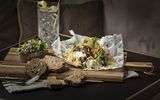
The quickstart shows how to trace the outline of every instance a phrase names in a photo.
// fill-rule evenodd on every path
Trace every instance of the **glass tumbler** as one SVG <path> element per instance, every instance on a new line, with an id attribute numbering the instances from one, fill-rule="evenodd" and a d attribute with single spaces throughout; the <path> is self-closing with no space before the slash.
<path id="1" fill-rule="evenodd" d="M 38 13 L 38 36 L 43 42 L 47 42 L 49 47 L 51 47 L 51 44 L 58 38 L 59 34 L 59 10 L 56 12 L 51 11 L 51 9 L 49 7 L 45 8 L 43 8 L 39 6 L 38 7 L 37 11 Z M 55 6 L 57 5 L 55 4 L 54 4 Z"/>

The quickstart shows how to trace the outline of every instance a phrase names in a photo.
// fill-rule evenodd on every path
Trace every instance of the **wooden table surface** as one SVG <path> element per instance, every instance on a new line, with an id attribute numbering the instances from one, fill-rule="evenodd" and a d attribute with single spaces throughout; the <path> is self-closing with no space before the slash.
<path id="1" fill-rule="evenodd" d="M 79 100 L 124 100 L 128 98 L 130 100 L 148 100 L 160 92 L 160 82 L 157 80 L 160 79 L 160 59 L 131 52 L 128 52 L 128 61 L 145 61 L 152 62 L 155 67 L 154 73 L 155 71 L 156 75 L 146 75 L 143 73 L 139 73 L 140 75 L 140 77 L 127 80 L 121 83 L 114 82 L 96 83 L 88 83 L 83 86 L 79 88 L 71 87 L 66 87 L 60 90 L 51 91 L 46 89 L 28 92 L 21 93 L 15 94 L 9 94 L 4 88 L 0 82 L 0 98 L 7 100 L 51 100 L 55 99 L 56 100 L 60 100 L 69 99 L 74 100 L 72 99 Z M 1 51 L 0 54 L 0 60 L 2 61 L 9 50 L 8 48 L 7 50 Z M 3 81 L 2 78 L 0 81 Z"/>

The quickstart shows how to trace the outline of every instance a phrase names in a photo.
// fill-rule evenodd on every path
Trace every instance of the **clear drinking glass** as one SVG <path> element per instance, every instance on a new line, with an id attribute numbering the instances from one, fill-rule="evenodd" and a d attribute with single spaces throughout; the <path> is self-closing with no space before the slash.
<path id="1" fill-rule="evenodd" d="M 45 8 L 42 8 L 38 6 L 38 10 L 37 8 L 38 14 L 38 37 L 43 41 L 48 43 L 49 47 L 51 47 L 51 44 L 58 38 L 59 34 L 59 15 L 58 17 L 59 13 L 58 15 L 59 9 L 58 12 L 52 12 L 49 7 Z M 53 3 L 49 5 L 53 5 L 57 6 L 55 5 L 57 4 Z"/>

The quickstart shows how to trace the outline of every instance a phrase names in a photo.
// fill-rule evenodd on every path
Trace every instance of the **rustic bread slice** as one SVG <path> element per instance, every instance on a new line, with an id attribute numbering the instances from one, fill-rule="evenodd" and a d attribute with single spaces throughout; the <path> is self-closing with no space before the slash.
<path id="1" fill-rule="evenodd" d="M 25 67 L 25 73 L 31 77 L 33 77 L 37 75 L 41 76 L 42 75 L 46 72 L 47 68 L 46 64 L 45 63 L 45 62 L 38 58 L 33 58 L 32 60 L 28 61 L 26 66 Z"/>
<path id="2" fill-rule="evenodd" d="M 69 69 L 67 68 L 64 60 L 58 57 L 54 56 L 46 55 L 43 59 L 46 64 L 48 68 L 48 71 L 51 72 L 59 73 L 64 72 Z"/>

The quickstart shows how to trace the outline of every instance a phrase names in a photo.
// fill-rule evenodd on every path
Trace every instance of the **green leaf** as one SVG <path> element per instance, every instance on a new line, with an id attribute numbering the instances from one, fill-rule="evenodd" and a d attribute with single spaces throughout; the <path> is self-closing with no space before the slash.
<path id="1" fill-rule="evenodd" d="M 97 37 L 92 37 L 92 41 L 94 44 L 97 40 Z"/>

